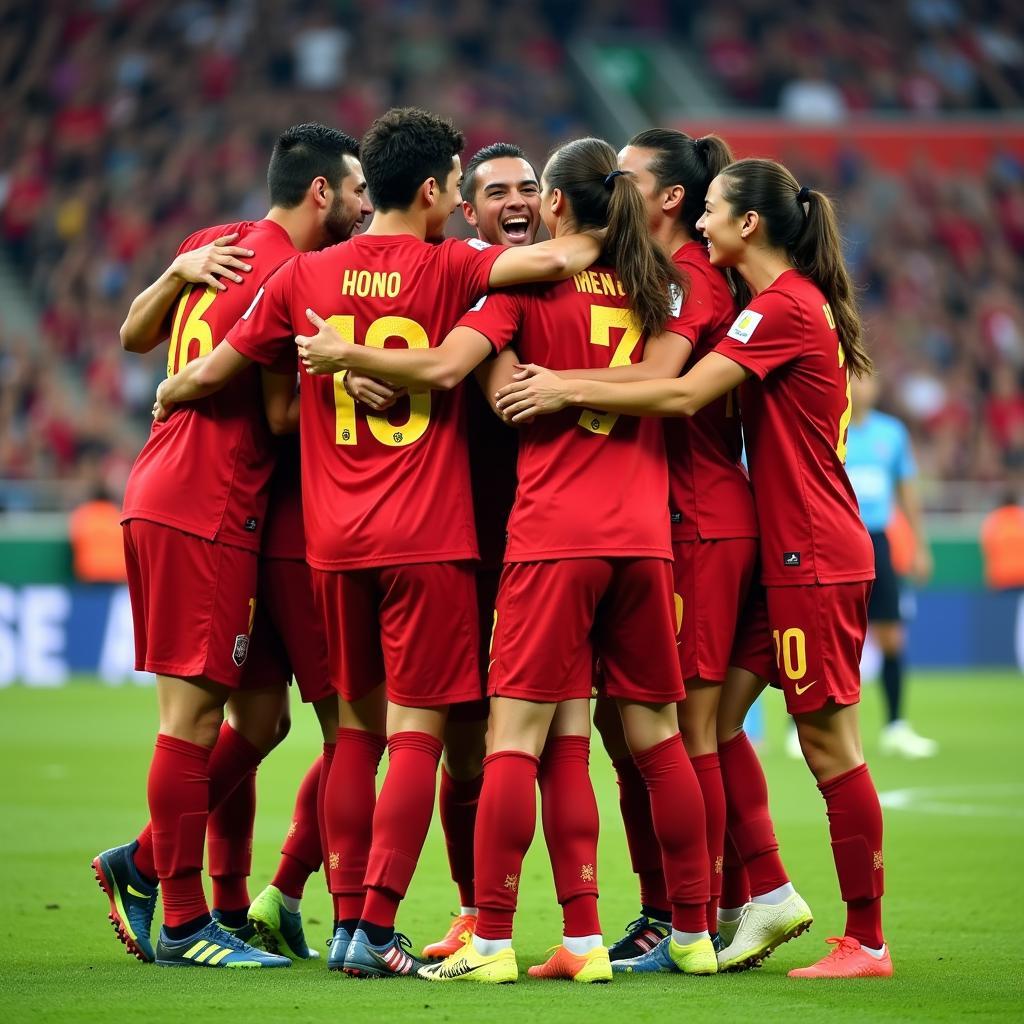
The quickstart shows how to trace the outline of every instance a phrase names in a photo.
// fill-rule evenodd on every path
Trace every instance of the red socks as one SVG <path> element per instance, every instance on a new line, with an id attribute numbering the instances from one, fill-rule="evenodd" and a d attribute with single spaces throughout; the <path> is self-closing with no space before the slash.
<path id="1" fill-rule="evenodd" d="M 213 906 L 224 911 L 247 910 L 250 905 L 247 880 L 251 871 L 252 841 L 256 804 L 255 772 L 264 754 L 225 721 L 209 759 L 210 811 L 207 829 L 208 872 L 211 877 Z"/>
<path id="2" fill-rule="evenodd" d="M 388 740 L 389 765 L 373 817 L 372 842 L 365 878 L 366 898 L 361 917 L 364 922 L 381 927 L 393 927 L 399 904 L 406 893 L 417 864 L 433 813 L 437 768 L 442 753 L 442 741 L 418 730 L 394 733 Z"/>
<path id="3" fill-rule="evenodd" d="M 707 908 L 707 920 L 709 928 L 715 930 L 717 923 L 717 913 L 722 890 L 726 817 L 725 795 L 720 767 L 720 759 L 716 752 L 690 758 L 703 796 L 706 822 L 706 840 L 710 872 L 710 898 Z"/>
<path id="4" fill-rule="evenodd" d="M 883 822 L 878 796 L 866 763 L 818 785 L 826 803 L 833 853 L 842 896 L 847 905 L 847 924 L 845 934 L 872 948 L 880 948 L 884 942 L 881 926 L 881 899 L 884 889 L 884 871 L 882 851 Z"/>
<path id="5" fill-rule="evenodd" d="M 612 761 L 617 775 L 619 790 L 619 804 L 633 871 L 637 874 L 640 885 L 640 901 L 643 906 L 668 910 L 670 904 L 666 891 L 661 849 L 656 836 L 651 815 L 650 799 L 646 784 L 632 756 Z"/>
<path id="6" fill-rule="evenodd" d="M 543 827 L 552 868 L 557 898 L 563 908 L 565 936 L 587 936 L 601 933 L 597 904 L 597 847 L 599 828 L 598 810 L 589 772 L 590 738 L 576 735 L 548 737 L 540 762 L 539 775 Z"/>
<path id="7" fill-rule="evenodd" d="M 325 817 L 328 846 L 328 864 L 329 887 L 334 899 L 335 920 L 356 920 L 360 918 L 365 895 L 364 880 L 372 836 L 372 827 L 376 798 L 375 779 L 378 765 L 386 744 L 385 736 L 356 729 L 338 728 L 336 747 L 325 795 Z"/>
<path id="8" fill-rule="evenodd" d="M 321 856 L 328 892 L 330 892 L 328 864 L 327 834 L 326 823 L 326 789 L 336 747 L 334 742 L 325 742 L 323 746 L 323 760 L 317 788 L 317 817 L 321 848 Z"/>
<path id="9" fill-rule="evenodd" d="M 138 846 L 134 852 L 133 859 L 136 868 L 146 879 L 152 882 L 157 882 L 157 870 L 155 864 L 153 847 L 152 822 L 148 822 L 137 838 Z"/>
<path id="10" fill-rule="evenodd" d="M 709 873 L 703 800 L 694 770 L 685 751 L 680 734 L 671 737 L 635 755 L 634 760 L 647 785 L 654 828 L 661 851 L 668 895 L 672 908 L 672 925 L 677 931 L 700 932 L 707 928 L 706 906 L 709 900 Z"/>
<path id="11" fill-rule="evenodd" d="M 724 865 L 722 881 L 722 890 L 719 905 L 731 909 L 740 908 L 750 901 L 751 896 L 749 878 L 734 844 L 726 831 L 725 840 Z M 716 922 L 709 919 L 709 924 L 712 928 L 716 927 Z"/>
<path id="12" fill-rule="evenodd" d="M 452 879 L 458 887 L 460 901 L 463 906 L 475 906 L 474 877 L 474 836 L 479 798 L 482 782 L 482 774 L 471 780 L 455 780 L 442 766 L 439 799 L 440 818 L 444 834 Z"/>
<path id="13" fill-rule="evenodd" d="M 484 775 L 478 811 L 475 841 L 475 862 L 477 867 L 476 896 L 479 913 L 476 934 L 485 939 L 511 939 L 523 859 L 533 837 L 536 821 L 536 783 L 539 765 L 538 758 L 525 752 L 511 750 L 493 753 L 484 759 Z"/>
<path id="14" fill-rule="evenodd" d="M 204 747 L 159 733 L 148 777 L 148 797 L 152 826 L 152 851 L 161 888 L 165 924 L 170 927 L 180 926 L 208 914 L 202 879 L 203 851 L 209 807 L 210 778 L 207 771 L 212 751 Z"/>
<path id="15" fill-rule="evenodd" d="M 306 881 L 321 865 L 322 853 L 318 818 L 317 797 L 324 761 L 322 756 L 316 759 L 302 780 L 297 795 L 291 823 L 281 853 L 281 857 L 277 871 L 271 883 L 284 894 L 295 899 L 301 899 Z"/>
<path id="16" fill-rule="evenodd" d="M 767 785 L 757 753 L 743 731 L 718 748 L 726 799 L 728 831 L 749 877 L 750 893 L 755 897 L 771 891 L 788 882 L 788 875 L 778 853 L 778 845 L 769 809 Z"/>

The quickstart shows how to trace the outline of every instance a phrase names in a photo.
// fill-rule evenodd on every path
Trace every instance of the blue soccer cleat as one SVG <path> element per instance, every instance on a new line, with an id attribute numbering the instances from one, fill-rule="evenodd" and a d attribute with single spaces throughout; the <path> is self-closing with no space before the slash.
<path id="1" fill-rule="evenodd" d="M 396 932 L 388 942 L 379 946 L 371 945 L 364 930 L 357 928 L 350 941 L 342 970 L 347 974 L 354 977 L 383 978 L 416 977 L 417 971 L 427 963 L 408 952 L 412 944 L 406 935 Z"/>
<path id="2" fill-rule="evenodd" d="M 235 927 L 227 925 L 223 920 L 221 911 L 215 908 L 210 911 L 212 919 L 220 928 L 236 937 L 246 944 L 258 949 L 266 949 L 254 923 L 247 920 L 245 925 Z M 276 953 L 276 949 L 269 951 Z"/>
<path id="3" fill-rule="evenodd" d="M 671 934 L 671 926 L 666 922 L 657 921 L 642 915 L 627 926 L 625 935 L 609 947 L 609 959 L 613 961 L 638 958 L 651 951 L 667 936 Z"/>
<path id="4" fill-rule="evenodd" d="M 340 924 L 336 929 L 332 938 L 329 942 L 329 950 L 327 964 L 328 970 L 343 971 L 349 947 L 353 936 Z"/>
<path id="5" fill-rule="evenodd" d="M 93 859 L 92 865 L 96 879 L 108 898 L 110 907 L 108 916 L 120 941 L 125 945 L 128 953 L 147 963 L 154 963 L 155 955 L 151 938 L 152 921 L 157 902 L 158 887 L 145 882 L 135 866 L 133 856 L 139 842 L 134 842 L 107 850 Z"/>
<path id="6" fill-rule="evenodd" d="M 614 973 L 677 973 L 699 975 L 713 974 L 717 972 L 717 965 L 714 947 L 710 938 L 702 938 L 686 946 L 676 943 L 669 935 L 650 951 L 638 957 L 612 962 L 612 968 Z"/>
<path id="7" fill-rule="evenodd" d="M 180 940 L 170 940 L 162 928 L 157 942 L 156 963 L 161 967 L 198 967 L 247 969 L 254 968 L 272 968 L 291 967 L 291 962 L 288 958 L 274 955 L 254 948 L 212 921 L 202 929 L 190 936 Z"/>
<path id="8" fill-rule="evenodd" d="M 650 950 L 635 957 L 611 961 L 613 973 L 681 973 L 669 955 L 669 947 L 670 937 L 666 936 Z"/>

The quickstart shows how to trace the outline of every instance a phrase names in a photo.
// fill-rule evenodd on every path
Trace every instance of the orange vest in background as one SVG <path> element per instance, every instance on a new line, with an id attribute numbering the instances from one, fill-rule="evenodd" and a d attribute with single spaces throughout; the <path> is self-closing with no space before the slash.
<path id="1" fill-rule="evenodd" d="M 1013 504 L 995 509 L 983 521 L 980 538 L 985 570 L 986 581 L 990 587 L 997 589 L 1024 587 L 1024 508 Z"/>
<path id="2" fill-rule="evenodd" d="M 915 535 L 904 513 L 897 507 L 885 531 L 890 545 L 890 554 L 894 570 L 898 576 L 905 577 L 909 575 L 913 566 L 914 558 L 917 549 Z"/>
<path id="3" fill-rule="evenodd" d="M 107 501 L 93 499 L 74 509 L 69 518 L 69 537 L 72 548 L 74 573 L 77 579 L 84 582 L 98 582 L 121 583 L 127 579 L 119 506 Z"/>

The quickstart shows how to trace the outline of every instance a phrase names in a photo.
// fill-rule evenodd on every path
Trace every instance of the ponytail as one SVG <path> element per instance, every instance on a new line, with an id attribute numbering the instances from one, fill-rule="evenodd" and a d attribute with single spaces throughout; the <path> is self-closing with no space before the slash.
<path id="1" fill-rule="evenodd" d="M 856 305 L 854 288 L 842 255 L 842 241 L 832 202 L 824 193 L 804 187 L 800 190 L 807 207 L 805 222 L 792 247 L 791 254 L 796 269 L 815 282 L 826 298 L 831 308 L 848 367 L 854 375 L 861 377 L 873 373 L 872 361 L 865 348 L 861 322 Z"/>
<path id="2" fill-rule="evenodd" d="M 604 255 L 617 272 L 632 312 L 642 332 L 650 338 L 662 332 L 670 314 L 672 285 L 678 286 L 678 275 L 672 263 L 650 237 L 645 204 L 638 188 L 630 176 L 618 171 L 616 154 L 606 142 L 591 137 L 567 143 L 554 152 L 542 174 L 549 188 L 557 188 L 565 195 L 578 228 L 607 228 Z"/>
<path id="3" fill-rule="evenodd" d="M 847 367 L 860 378 L 873 372 L 872 362 L 866 350 L 852 282 L 842 256 L 842 241 L 833 205 L 824 193 L 800 185 L 783 165 L 767 159 L 746 159 L 731 164 L 721 171 L 723 196 L 737 216 L 751 210 L 757 212 L 765 226 L 767 241 L 771 246 L 785 250 L 795 269 L 814 282 L 830 304 Z"/>

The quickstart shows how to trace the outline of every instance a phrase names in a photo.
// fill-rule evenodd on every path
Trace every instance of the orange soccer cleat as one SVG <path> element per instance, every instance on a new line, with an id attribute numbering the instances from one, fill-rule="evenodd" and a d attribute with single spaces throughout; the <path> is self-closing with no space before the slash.
<path id="1" fill-rule="evenodd" d="M 826 940 L 834 947 L 828 954 L 816 963 L 804 968 L 794 969 L 789 972 L 789 978 L 887 978 L 893 976 L 893 964 L 887 947 L 881 957 L 876 958 L 862 948 L 861 943 L 852 937 L 830 937 Z"/>
<path id="2" fill-rule="evenodd" d="M 474 935 L 478 916 L 474 914 L 456 915 L 449 929 L 444 938 L 425 947 L 422 954 L 425 959 L 434 960 L 443 960 L 463 947 Z"/>
<path id="3" fill-rule="evenodd" d="M 567 980 L 579 983 L 603 983 L 612 981 L 612 970 L 607 948 L 603 946 L 599 946 L 582 955 L 574 954 L 563 945 L 559 945 L 548 960 L 543 964 L 529 967 L 528 974 L 532 977 L 546 979 Z"/>

